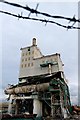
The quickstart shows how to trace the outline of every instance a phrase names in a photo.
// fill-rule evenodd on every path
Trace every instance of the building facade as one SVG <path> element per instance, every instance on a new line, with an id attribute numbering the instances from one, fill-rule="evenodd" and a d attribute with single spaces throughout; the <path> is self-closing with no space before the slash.
<path id="1" fill-rule="evenodd" d="M 61 71 L 63 72 L 63 64 L 60 57 L 60 54 L 57 53 L 55 54 L 44 56 L 39 49 L 36 44 L 36 40 L 37 39 L 33 38 L 32 43 L 32 45 L 28 47 L 22 48 L 21 49 L 21 60 L 20 65 L 19 78 L 20 82 L 25 82 L 27 78 L 27 77 L 36 76 L 43 75 L 47 75 L 55 73 Z"/>
<path id="2" fill-rule="evenodd" d="M 5 89 L 5 94 L 8 94 L 9 96 L 9 101 L 8 112 L 14 119 L 14 115 L 15 113 L 15 117 L 17 117 L 19 114 L 20 116 L 24 114 L 24 116 L 29 117 L 32 115 L 36 115 L 37 120 L 42 120 L 45 116 L 45 118 L 49 117 L 50 120 L 53 118 L 56 118 L 57 116 L 60 118 L 66 118 L 70 115 L 71 111 L 71 105 L 69 91 L 64 74 L 63 68 L 63 64 L 59 54 L 58 53 L 50 55 L 44 56 L 39 49 L 36 44 L 36 40 L 37 39 L 33 38 L 32 43 L 32 45 L 24 48 L 21 48 L 21 57 L 19 73 L 19 80 L 18 84 L 11 86 Z M 13 104 L 15 109 L 13 110 Z M 13 111 L 14 113 L 13 115 Z"/>

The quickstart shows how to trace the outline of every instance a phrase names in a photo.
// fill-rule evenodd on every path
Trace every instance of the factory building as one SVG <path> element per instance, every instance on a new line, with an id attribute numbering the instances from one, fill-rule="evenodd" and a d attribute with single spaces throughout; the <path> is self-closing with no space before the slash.
<path id="1" fill-rule="evenodd" d="M 27 47 L 21 48 L 21 56 L 19 74 L 19 80 L 18 84 L 12 86 L 12 85 L 5 89 L 5 94 L 8 94 L 9 96 L 9 104 L 8 111 L 9 115 L 11 114 L 10 118 L 13 117 L 11 118 L 22 116 L 22 118 L 26 116 L 26 118 L 33 117 L 35 118 L 33 119 L 36 120 L 43 120 L 44 117 L 47 120 L 47 117 L 51 120 L 51 119 L 59 117 L 60 118 L 66 118 L 70 115 L 71 111 L 71 105 L 69 91 L 68 86 L 66 82 L 66 80 L 63 69 L 63 64 L 59 53 L 57 53 L 50 55 L 44 56 L 41 52 L 37 46 L 36 42 L 36 38 L 33 38 L 32 41 L 32 45 Z M 12 110 L 12 109 L 12 105 L 14 105 L 14 114 Z M 34 117 L 35 115 L 37 117 Z M 31 118 L 30 120 L 32 120 Z"/>

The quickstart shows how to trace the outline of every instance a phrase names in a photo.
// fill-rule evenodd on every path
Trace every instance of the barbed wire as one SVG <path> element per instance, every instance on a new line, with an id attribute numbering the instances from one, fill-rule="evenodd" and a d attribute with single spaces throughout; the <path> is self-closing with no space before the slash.
<path id="1" fill-rule="evenodd" d="M 65 28 L 70 29 L 80 29 L 80 27 L 74 27 L 74 26 L 76 22 L 80 23 L 80 19 L 76 19 L 74 15 L 72 18 L 61 16 L 54 16 L 47 13 L 42 12 L 38 11 L 37 10 L 37 9 L 39 5 L 40 4 L 37 4 L 36 9 L 33 9 L 27 6 L 28 5 L 24 6 L 20 5 L 16 3 L 13 3 L 2 0 L 3 1 L 0 1 L 1 2 L 11 5 L 15 7 L 23 8 L 24 9 L 30 12 L 28 16 L 29 17 L 26 17 L 22 16 L 22 12 L 21 15 L 19 13 L 18 15 L 10 13 L 11 12 L 1 11 L 0 12 L 0 13 L 4 13 L 12 16 L 24 19 L 26 19 L 38 21 L 45 22 L 46 24 L 45 25 L 48 23 L 52 23 Z M 63 19 L 68 21 L 68 23 L 73 22 L 73 24 L 72 25 L 68 25 L 67 27 L 67 25 L 63 25 L 60 23 L 56 22 L 52 20 L 45 20 L 47 19 L 43 20 L 45 19 L 31 18 L 30 15 L 34 13 L 35 13 L 36 15 L 40 14 L 45 16 L 49 18 L 49 17 L 52 18 L 59 19 Z"/>
<path id="2" fill-rule="evenodd" d="M 23 6 L 15 3 L 11 3 L 3 0 L 3 3 L 5 3 L 13 6 L 22 8 L 32 13 L 44 15 L 44 16 L 54 18 L 64 19 L 74 22 L 80 22 L 80 20 L 75 18 L 75 16 L 73 16 L 73 18 L 66 17 L 60 16 L 54 16 L 47 13 L 42 13 L 44 12 L 37 11 L 37 6 L 40 4 L 37 4 L 36 9 L 33 9 L 26 5 L 27 6 Z"/>
<path id="3" fill-rule="evenodd" d="M 10 13 L 11 12 L 1 11 L 0 9 L 0 13 L 4 13 L 11 16 L 17 17 L 18 19 L 23 18 L 21 19 L 26 19 L 30 20 L 39 21 L 46 23 L 53 23 L 59 26 L 69 29 L 80 29 L 79 27 L 69 26 L 63 25 L 59 23 L 54 21 L 48 20 L 44 19 L 46 20 L 42 19 L 32 18 L 23 16 L 19 14 L 18 15 Z"/>

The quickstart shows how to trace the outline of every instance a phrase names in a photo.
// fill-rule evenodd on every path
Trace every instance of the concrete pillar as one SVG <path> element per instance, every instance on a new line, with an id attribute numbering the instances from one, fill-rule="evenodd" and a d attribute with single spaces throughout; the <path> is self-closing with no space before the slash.
<path id="1" fill-rule="evenodd" d="M 15 110 L 15 115 L 18 114 L 22 113 L 20 112 L 22 111 L 18 108 L 21 108 L 22 104 L 22 100 L 20 100 L 16 99 L 16 103 Z"/>
<path id="2" fill-rule="evenodd" d="M 16 102 L 15 111 L 15 115 L 19 114 L 18 113 L 18 109 L 19 107 L 18 102 Z"/>
<path id="3" fill-rule="evenodd" d="M 12 114 L 12 103 L 13 105 L 12 101 L 14 96 L 12 95 L 11 94 L 10 99 L 8 109 L 8 113 L 11 114 Z"/>
<path id="4" fill-rule="evenodd" d="M 52 72 L 52 67 L 50 63 L 49 65 L 49 74 L 53 73 Z"/>
<path id="5" fill-rule="evenodd" d="M 37 114 L 37 116 L 42 116 L 42 102 L 37 99 L 34 99 L 33 102 L 33 114 Z"/>

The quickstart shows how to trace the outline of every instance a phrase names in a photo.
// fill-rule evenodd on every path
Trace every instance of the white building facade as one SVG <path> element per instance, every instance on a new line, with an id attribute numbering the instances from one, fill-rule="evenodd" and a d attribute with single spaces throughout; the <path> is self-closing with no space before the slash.
<path id="1" fill-rule="evenodd" d="M 44 56 L 39 49 L 36 44 L 36 40 L 37 39 L 33 38 L 32 43 L 32 45 L 28 47 L 22 48 L 21 49 L 21 57 L 20 68 L 19 75 L 19 79 L 21 79 L 21 83 L 23 80 L 25 83 L 25 78 L 33 76 L 46 75 L 52 74 L 60 71 L 64 72 L 63 71 L 63 64 L 60 57 L 60 54 L 57 53 L 55 54 Z"/>

